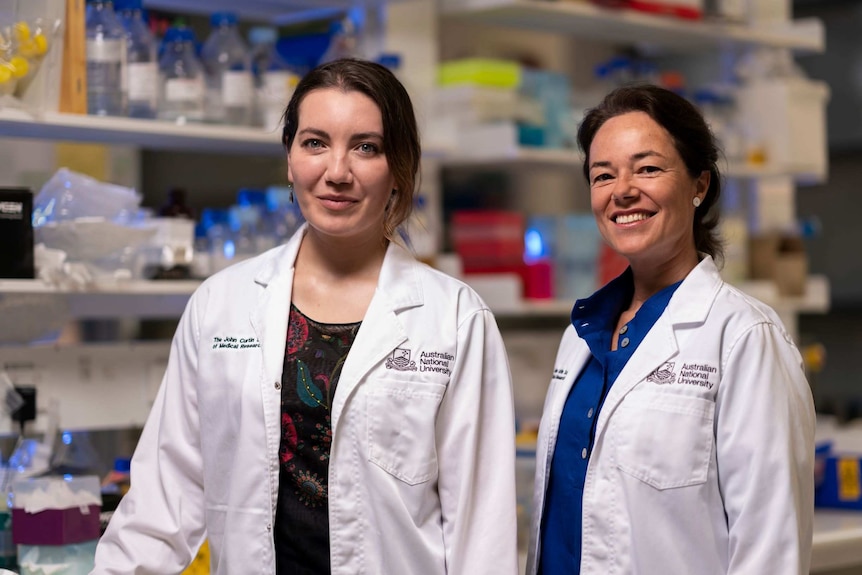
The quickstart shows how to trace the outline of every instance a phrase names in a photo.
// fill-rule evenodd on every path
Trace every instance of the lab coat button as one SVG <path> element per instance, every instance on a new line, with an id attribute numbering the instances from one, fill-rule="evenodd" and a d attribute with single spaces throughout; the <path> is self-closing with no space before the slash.
<path id="1" fill-rule="evenodd" d="M 623 338 L 620 344 L 623 347 L 627 347 L 629 344 L 629 338 Z"/>
<path id="2" fill-rule="evenodd" d="M 281 388 L 281 382 L 279 381 L 275 381 L 274 386 L 276 390 L 280 390 Z"/>
<path id="3" fill-rule="evenodd" d="M 582 459 L 586 459 L 588 454 L 587 450 L 588 449 L 584 448 L 582 450 L 581 456 L 582 454 Z"/>
<path id="4" fill-rule="evenodd" d="M 271 531 L 272 530 L 272 526 L 273 525 L 269 524 L 268 523 L 266 527 L 267 531 Z"/>

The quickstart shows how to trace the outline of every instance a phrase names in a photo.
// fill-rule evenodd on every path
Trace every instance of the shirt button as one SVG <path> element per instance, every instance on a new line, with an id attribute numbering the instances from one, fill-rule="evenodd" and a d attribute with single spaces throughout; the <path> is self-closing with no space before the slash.
<path id="1" fill-rule="evenodd" d="M 594 412 L 593 408 L 590 408 L 587 413 L 587 417 L 590 418 L 592 418 Z"/>
<path id="2" fill-rule="evenodd" d="M 621 342 L 620 343 L 622 347 L 627 347 L 629 343 L 629 338 L 623 338 Z"/>
<path id="3" fill-rule="evenodd" d="M 280 390 L 281 389 L 281 385 L 280 381 L 276 381 L 274 384 L 274 386 L 276 390 Z"/>
<path id="4" fill-rule="evenodd" d="M 628 330 L 628 324 L 625 324 L 619 331 L 619 333 L 620 335 L 625 334 Z"/>
<path id="5" fill-rule="evenodd" d="M 581 456 L 582 454 L 582 459 L 586 459 L 587 457 L 587 450 L 588 449 L 584 448 L 582 450 Z"/>

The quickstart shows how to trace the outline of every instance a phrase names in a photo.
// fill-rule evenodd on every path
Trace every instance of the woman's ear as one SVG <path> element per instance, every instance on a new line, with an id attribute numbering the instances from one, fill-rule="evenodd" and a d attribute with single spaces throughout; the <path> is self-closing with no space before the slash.
<path id="1" fill-rule="evenodd" d="M 705 169 L 700 175 L 697 180 L 696 185 L 696 195 L 701 196 L 704 200 L 708 190 L 711 180 L 711 171 Z"/>

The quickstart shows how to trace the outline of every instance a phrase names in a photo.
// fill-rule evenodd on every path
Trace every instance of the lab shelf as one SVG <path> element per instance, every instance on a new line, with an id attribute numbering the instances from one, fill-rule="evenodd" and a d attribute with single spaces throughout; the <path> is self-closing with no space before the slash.
<path id="1" fill-rule="evenodd" d="M 182 314 L 189 297 L 200 284 L 197 280 L 129 281 L 114 281 L 97 283 L 85 289 L 60 288 L 46 284 L 39 280 L 0 280 L 0 297 L 22 295 L 56 296 L 65 298 L 68 303 L 69 316 L 73 318 L 97 319 L 134 317 L 139 318 L 175 318 Z"/>
<path id="2" fill-rule="evenodd" d="M 598 6 L 585 2 L 545 2 L 533 0 L 446 0 L 443 7 L 444 15 L 483 24 L 553 32 L 606 43 L 633 44 L 652 52 L 676 52 L 683 53 L 718 49 L 758 47 L 788 48 L 801 52 L 819 53 L 825 51 L 825 32 L 821 21 L 814 19 L 796 20 L 789 24 L 757 27 L 733 23 L 702 21 L 694 21 Z"/>
<path id="3" fill-rule="evenodd" d="M 206 2 L 199 0 L 143 0 L 144 8 L 208 16 L 214 12 L 225 11 L 238 13 L 241 19 L 283 25 L 306 22 L 321 19 L 329 18 L 338 13 L 356 6 L 356 2 L 349 0 L 246 0 L 239 2 L 233 0 L 210 0 Z M 363 7 L 396 2 L 400 0 L 365 0 Z"/>
<path id="4" fill-rule="evenodd" d="M 775 309 L 779 314 L 790 313 L 824 313 L 829 310 L 830 302 L 829 283 L 827 277 L 820 275 L 811 275 L 807 281 L 806 290 L 803 295 L 790 297 L 780 295 L 774 282 L 767 280 L 747 281 L 736 286 L 742 291 Z M 491 305 L 492 310 L 498 317 L 515 318 L 552 317 L 567 317 L 570 313 L 575 300 L 522 300 L 507 305 L 503 304 Z"/>
<path id="5" fill-rule="evenodd" d="M 498 153 L 450 152 L 441 154 L 441 166 L 451 168 L 519 169 L 525 167 L 533 167 L 555 169 L 570 169 L 580 173 L 584 158 L 580 152 L 572 149 L 563 149 L 515 147 L 508 150 L 502 150 Z M 806 166 L 798 165 L 757 165 L 734 162 L 721 162 L 719 167 L 723 176 L 727 178 L 754 179 L 789 176 L 799 183 L 805 184 L 822 183 L 827 175 L 814 172 Z"/>
<path id="6" fill-rule="evenodd" d="M 22 109 L 0 109 L 0 136 L 13 137 L 133 145 L 149 149 L 170 150 L 278 156 L 283 153 L 280 133 L 257 128 L 193 124 L 180 125 L 162 121 L 55 113 L 47 112 L 34 115 Z"/>
<path id="7" fill-rule="evenodd" d="M 200 124 L 178 124 L 163 121 L 44 112 L 33 113 L 20 109 L 0 109 L 0 136 L 48 140 L 130 145 L 153 150 L 186 151 L 205 153 L 255 155 L 262 156 L 280 156 L 284 154 L 280 131 L 268 131 L 261 128 Z M 430 146 L 423 150 L 423 158 L 432 159 L 445 157 L 446 151 Z"/>
<path id="8" fill-rule="evenodd" d="M 201 283 L 195 280 L 177 281 L 172 280 L 156 281 L 123 281 L 98 284 L 86 290 L 63 289 L 49 286 L 38 280 L 0 280 L 0 297 L 4 294 L 52 294 L 68 298 L 71 317 L 83 318 L 142 317 L 177 317 L 181 314 L 190 295 Z M 808 277 L 805 295 L 793 297 L 780 296 L 774 283 L 767 280 L 745 282 L 737 287 L 770 306 L 780 313 L 823 313 L 828 311 L 830 303 L 828 278 L 819 274 Z M 574 301 L 566 300 L 518 300 L 508 304 L 492 303 L 491 310 L 501 317 L 566 317 L 570 312 Z"/>

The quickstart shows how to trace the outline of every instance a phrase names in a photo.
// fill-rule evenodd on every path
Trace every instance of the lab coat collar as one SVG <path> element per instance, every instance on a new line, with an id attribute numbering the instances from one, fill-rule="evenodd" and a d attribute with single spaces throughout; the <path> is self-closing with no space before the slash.
<path id="1" fill-rule="evenodd" d="M 333 429 L 347 399 L 361 377 L 407 339 L 406 331 L 397 313 L 403 310 L 424 304 L 424 296 L 419 273 L 420 265 L 403 246 L 390 241 L 381 269 L 376 290 L 341 373 L 339 389 L 332 406 Z M 264 288 L 251 322 L 263 346 L 265 371 L 270 379 L 280 377 L 283 364 L 283 357 L 295 263 L 301 242 L 307 230 L 306 223 L 285 245 L 266 254 L 254 274 L 254 282 Z"/>
<path id="2" fill-rule="evenodd" d="M 621 401 L 636 385 L 678 352 L 679 347 L 676 335 L 677 330 L 700 326 L 706 319 L 722 284 L 720 275 L 711 257 L 701 254 L 702 260 L 688 275 L 673 295 L 665 311 L 658 319 L 625 366 L 610 390 L 601 411 L 597 425 L 596 436 L 602 433 L 606 420 Z"/>

